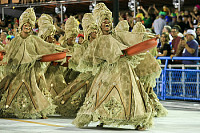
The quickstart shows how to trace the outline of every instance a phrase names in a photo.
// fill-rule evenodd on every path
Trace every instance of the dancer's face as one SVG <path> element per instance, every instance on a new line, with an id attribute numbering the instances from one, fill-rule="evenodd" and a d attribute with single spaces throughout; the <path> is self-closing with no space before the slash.
<path id="1" fill-rule="evenodd" d="M 90 33 L 91 38 L 94 39 L 96 38 L 97 31 L 95 29 L 94 31 Z"/>
<path id="2" fill-rule="evenodd" d="M 46 40 L 46 41 L 50 43 L 54 43 L 55 41 L 54 37 L 55 36 L 51 35 L 47 37 Z"/>
<path id="3" fill-rule="evenodd" d="M 71 37 L 67 39 L 67 44 L 70 45 L 74 45 L 76 37 L 75 39 L 75 37 Z"/>
<path id="4" fill-rule="evenodd" d="M 22 27 L 22 31 L 25 33 L 30 33 L 31 31 L 31 27 L 30 23 L 25 23 Z"/>
<path id="5" fill-rule="evenodd" d="M 102 22 L 101 27 L 102 31 L 105 32 L 109 32 L 111 29 L 111 22 L 107 19 L 106 19 Z"/>

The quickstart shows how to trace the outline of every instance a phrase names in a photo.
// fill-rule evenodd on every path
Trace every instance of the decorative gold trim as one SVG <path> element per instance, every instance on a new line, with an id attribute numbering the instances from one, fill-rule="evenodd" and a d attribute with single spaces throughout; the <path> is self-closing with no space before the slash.
<path id="1" fill-rule="evenodd" d="M 139 80 L 136 80 L 137 85 L 140 93 L 141 95 L 141 97 L 143 101 L 145 109 L 145 111 L 147 111 L 147 107 L 145 106 L 145 102 L 144 97 L 142 92 L 142 88 L 141 84 Z"/>
<path id="2" fill-rule="evenodd" d="M 31 91 L 27 83 L 25 81 L 24 83 L 26 88 L 28 92 L 30 97 L 35 109 L 37 110 L 36 103 L 34 99 Z"/>
<path id="3" fill-rule="evenodd" d="M 122 104 L 124 109 L 125 115 L 125 116 L 127 119 L 125 105 L 124 104 L 120 90 L 114 85 L 110 88 L 112 89 L 109 89 L 109 90 L 100 102 L 97 102 L 99 99 L 97 99 L 95 109 L 94 107 L 94 111 L 95 110 L 99 107 L 108 96 L 115 87 L 118 93 Z"/>
<path id="4" fill-rule="evenodd" d="M 132 86 L 132 82 L 131 85 L 129 92 L 129 107 L 127 113 L 127 118 L 128 116 L 130 120 L 131 109 L 132 101 L 132 91 L 133 87 Z"/>
<path id="5" fill-rule="evenodd" d="M 60 97 L 65 94 L 68 90 L 69 89 L 65 89 L 61 91 L 57 96 L 58 97 Z M 70 88 L 79 81 L 75 81 L 75 82 L 69 85 L 69 87 L 67 85 L 67 88 Z M 71 90 L 70 91 L 71 93 Z"/>
<path id="6" fill-rule="evenodd" d="M 82 85 L 75 89 L 76 90 L 71 91 L 71 93 L 65 97 L 63 97 L 63 101 L 65 101 L 65 102 L 74 94 L 80 89 L 84 86 L 88 84 L 85 83 L 85 81 Z"/>
<path id="7" fill-rule="evenodd" d="M 26 82 L 24 81 L 25 82 L 21 82 L 21 83 L 18 88 L 17 88 L 12 96 L 10 101 L 8 100 L 10 95 L 9 91 L 10 93 L 10 88 L 9 88 L 7 97 L 6 101 L 6 105 L 10 106 L 10 105 L 12 102 L 14 98 L 20 89 L 23 84 L 24 84 L 26 89 L 27 89 L 28 92 L 32 102 L 35 109 L 37 109 L 36 104 L 33 98 L 33 96 Z"/>
<path id="8" fill-rule="evenodd" d="M 8 94 L 6 100 L 6 105 L 10 106 L 10 105 L 12 102 L 14 98 L 19 90 L 23 83 L 22 81 L 21 83 L 18 87 L 14 93 L 11 98 L 11 100 L 9 100 L 10 92 L 11 86 L 8 90 Z"/>
<path id="9" fill-rule="evenodd" d="M 6 83 L 4 87 L 4 91 L 6 91 L 6 87 L 7 88 L 10 81 L 10 80 L 9 78 L 6 82 Z"/>
<path id="10" fill-rule="evenodd" d="M 126 119 L 127 119 L 127 115 L 126 108 L 124 104 L 124 101 L 122 97 L 123 97 L 121 93 L 121 92 L 117 86 L 117 84 L 115 87 L 117 90 L 120 96 L 120 99 L 122 103 L 124 110 Z M 131 94 L 130 93 L 130 95 L 131 95 Z"/>
<path id="11" fill-rule="evenodd" d="M 98 108 L 107 97 L 113 89 L 115 87 L 114 84 L 111 88 L 106 94 L 103 98 L 99 103 L 96 103 L 96 105 L 94 109 L 95 110 Z M 97 101 L 96 100 L 96 102 L 97 102 Z"/>

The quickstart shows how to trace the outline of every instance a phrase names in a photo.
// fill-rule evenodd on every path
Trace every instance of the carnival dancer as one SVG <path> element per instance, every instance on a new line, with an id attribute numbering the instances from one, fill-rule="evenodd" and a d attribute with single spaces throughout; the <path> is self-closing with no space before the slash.
<path id="1" fill-rule="evenodd" d="M 71 18 L 68 18 L 65 24 L 65 32 L 64 36 L 61 36 L 59 40 L 60 43 L 62 47 L 67 49 L 69 50 L 69 54 L 73 54 L 75 48 L 81 46 L 75 42 L 75 40 L 77 36 L 79 31 L 78 27 L 78 23 L 76 19 L 72 16 L 69 17 Z M 75 71 L 71 69 L 67 69 L 66 71 L 65 69 L 64 75 L 66 83 L 69 84 L 79 75 L 79 72 L 77 71 Z"/>
<path id="2" fill-rule="evenodd" d="M 50 63 L 45 63 L 44 65 L 45 75 L 47 87 L 50 92 L 53 99 L 65 88 L 67 87 L 67 85 L 64 78 L 63 73 L 66 68 L 59 65 L 62 63 L 58 62 L 52 62 Z M 53 24 L 53 20 L 51 16 L 47 14 L 42 14 L 40 18 L 38 20 L 39 31 L 38 36 L 41 37 L 44 41 L 55 44 L 55 39 L 54 37 L 56 30 L 55 26 Z"/>
<path id="3" fill-rule="evenodd" d="M 29 8 L 24 11 L 20 17 L 19 21 L 20 25 L 20 34 L 13 39 L 9 45 L 9 47 L 6 52 L 6 58 L 8 63 L 6 66 L 7 75 L 0 83 L 0 89 L 5 91 L 4 92 L 3 96 L 0 102 L 1 117 L 7 117 L 30 118 L 46 118 L 47 115 L 54 113 L 55 109 L 55 105 L 51 104 L 52 100 L 50 95 L 44 94 L 49 92 L 45 88 L 39 88 L 37 81 L 41 71 L 43 73 L 40 60 L 43 55 L 54 53 L 54 52 L 63 50 L 63 48 L 57 46 L 46 42 L 37 36 L 31 35 L 31 31 L 35 24 L 36 17 L 33 8 Z"/>
<path id="4" fill-rule="evenodd" d="M 78 111 L 82 105 L 84 101 L 86 95 L 90 87 L 93 80 L 93 76 L 91 72 L 83 72 L 64 89 L 56 98 L 56 105 L 58 105 L 57 111 L 58 110 L 62 116 L 71 117 L 75 117 Z M 83 17 L 82 22 L 84 34 L 84 43 L 74 48 L 74 53 L 73 51 L 72 56 L 69 61 L 69 68 L 76 70 L 77 67 L 79 63 L 79 59 L 84 55 L 85 50 L 91 43 L 96 37 L 97 26 L 96 25 L 93 17 L 91 13 L 85 13 Z"/>
<path id="5" fill-rule="evenodd" d="M 138 77 L 143 85 L 145 90 L 149 96 L 151 105 L 152 107 L 154 116 L 158 117 L 165 116 L 167 115 L 167 111 L 159 101 L 159 100 L 153 89 L 156 85 L 156 79 L 160 77 L 161 71 L 161 70 L 160 66 L 158 62 L 152 55 L 151 50 L 147 52 L 142 56 L 140 57 L 144 58 L 137 66 L 135 69 L 135 72 Z M 139 43 L 146 40 L 153 38 L 151 37 L 156 37 L 156 36 L 150 33 L 147 33 L 143 24 L 139 22 L 135 23 L 137 24 L 133 27 L 132 33 L 133 35 L 130 34 L 128 30 L 128 24 L 126 20 L 122 21 L 121 20 L 115 28 L 115 32 L 114 34 L 116 39 L 117 39 L 128 46 L 131 46 L 128 44 L 132 44 L 135 42 Z M 125 36 L 132 39 L 132 40 L 124 40 Z M 129 42 L 133 40 L 135 40 L 134 42 Z"/>
<path id="6" fill-rule="evenodd" d="M 86 71 L 92 71 L 93 75 L 95 76 L 93 82 L 89 91 L 82 106 L 77 114 L 77 116 L 73 122 L 77 127 L 82 127 L 88 125 L 92 121 L 98 121 L 101 123 L 100 126 L 107 125 L 130 125 L 134 126 L 137 130 L 144 130 L 147 128 L 151 127 L 153 115 L 151 105 L 150 106 L 148 95 L 145 91 L 136 74 L 135 73 L 134 69 L 140 62 L 143 58 L 139 57 L 142 55 L 128 56 L 120 57 L 123 55 L 122 51 L 128 47 L 114 38 L 111 33 L 112 27 L 112 14 L 108 8 L 102 3 L 98 3 L 95 7 L 93 11 L 94 16 L 97 23 L 98 29 L 98 37 L 89 45 L 80 61 L 78 68 L 83 72 Z M 124 38 L 130 40 L 133 38 Z"/>

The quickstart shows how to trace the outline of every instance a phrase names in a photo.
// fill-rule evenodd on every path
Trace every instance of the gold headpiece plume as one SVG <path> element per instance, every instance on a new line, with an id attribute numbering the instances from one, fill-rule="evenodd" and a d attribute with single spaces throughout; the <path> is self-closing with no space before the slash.
<path id="1" fill-rule="evenodd" d="M 106 19 L 108 19 L 112 24 L 112 12 L 108 9 L 104 3 L 98 3 L 94 8 L 93 12 L 94 18 L 96 21 L 98 28 L 100 29 L 102 22 Z"/>
<path id="2" fill-rule="evenodd" d="M 87 40 L 88 40 L 88 38 L 89 34 L 95 31 L 96 29 L 97 31 L 97 25 L 96 24 L 93 16 L 92 13 L 85 13 L 82 20 L 82 24 L 84 33 L 84 39 Z"/>
<path id="3" fill-rule="evenodd" d="M 141 22 L 137 22 L 134 26 L 132 30 L 133 34 L 135 32 L 146 32 L 145 27 Z"/>
<path id="4" fill-rule="evenodd" d="M 71 37 L 76 37 L 77 36 L 79 32 L 78 21 L 72 16 L 69 17 L 71 18 L 68 18 L 65 24 L 65 40 Z"/>
<path id="5" fill-rule="evenodd" d="M 23 25 L 24 24 L 28 22 L 29 23 L 30 23 L 32 28 L 36 27 L 35 26 L 35 24 L 36 18 L 35 13 L 33 9 L 34 8 L 27 8 L 21 15 L 19 19 L 19 28 L 20 32 Z"/>
<path id="6" fill-rule="evenodd" d="M 51 35 L 55 35 L 56 29 L 54 25 L 53 24 L 53 20 L 51 16 L 47 14 L 42 14 L 40 18 L 38 20 L 39 31 L 38 36 L 45 40 L 46 40 L 47 37 Z"/>
<path id="7" fill-rule="evenodd" d="M 118 32 L 129 31 L 129 25 L 127 20 L 122 20 L 124 21 L 120 21 L 115 28 L 115 32 L 116 31 Z"/>
<path id="8" fill-rule="evenodd" d="M 38 20 L 38 25 L 42 25 L 41 26 L 44 24 L 53 24 L 53 19 L 50 15 L 46 14 L 42 14 Z"/>

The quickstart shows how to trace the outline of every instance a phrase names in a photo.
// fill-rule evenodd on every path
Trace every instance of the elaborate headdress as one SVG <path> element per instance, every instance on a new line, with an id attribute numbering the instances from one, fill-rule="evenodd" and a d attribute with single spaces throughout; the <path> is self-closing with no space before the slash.
<path id="1" fill-rule="evenodd" d="M 146 32 L 144 25 L 140 22 L 137 22 L 134 26 L 132 30 L 133 34 L 135 32 Z"/>
<path id="2" fill-rule="evenodd" d="M 47 24 L 53 24 L 53 19 L 50 15 L 46 14 L 42 14 L 38 20 L 38 25 Z"/>
<path id="3" fill-rule="evenodd" d="M 106 19 L 108 19 L 112 24 L 112 12 L 108 9 L 104 3 L 98 3 L 94 8 L 93 12 L 94 18 L 96 21 L 98 28 L 99 29 L 100 29 L 102 22 Z"/>
<path id="4" fill-rule="evenodd" d="M 88 37 L 90 33 L 94 32 L 94 30 L 97 30 L 97 25 L 96 24 L 93 16 L 92 13 L 85 13 L 82 20 L 82 24 L 84 33 L 84 39 L 87 40 L 88 40 Z"/>
<path id="5" fill-rule="evenodd" d="M 34 28 L 36 19 L 35 13 L 33 9 L 34 8 L 27 8 L 21 15 L 19 19 L 19 28 L 20 32 L 23 25 L 24 24 L 28 22 L 29 23 L 30 23 L 32 28 Z"/>
<path id="6" fill-rule="evenodd" d="M 42 14 L 40 18 L 38 20 L 39 31 L 38 36 L 45 40 L 46 40 L 47 37 L 51 35 L 54 35 L 56 31 L 56 29 L 54 25 L 53 24 L 53 20 L 51 16 L 47 14 Z"/>
<path id="7" fill-rule="evenodd" d="M 115 31 L 120 32 L 125 31 L 129 31 L 129 25 L 127 21 L 128 20 L 122 20 L 124 21 L 120 21 L 115 28 Z"/>
<path id="8" fill-rule="evenodd" d="M 79 32 L 78 21 L 72 16 L 69 17 L 71 18 L 68 18 L 65 24 L 65 40 L 66 40 L 71 37 L 76 37 L 77 36 Z"/>

